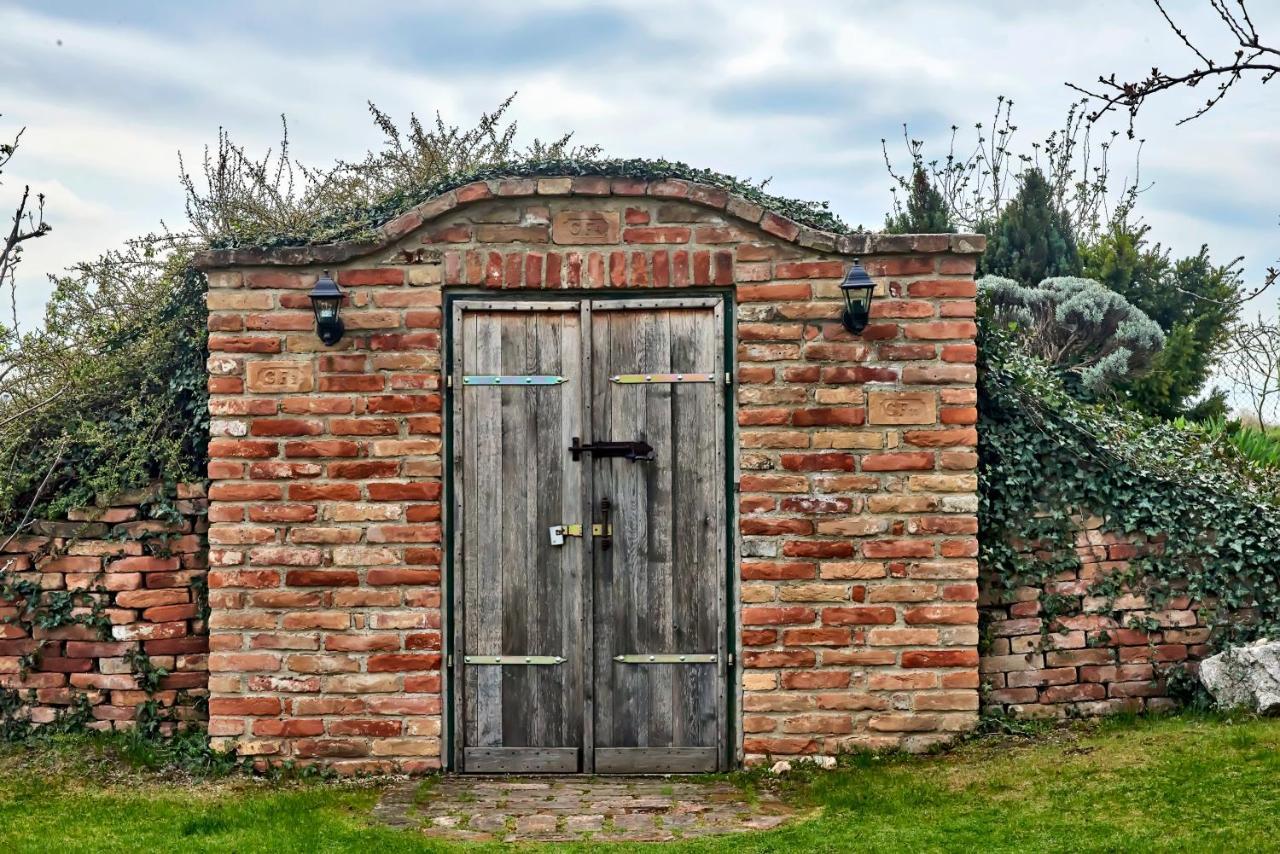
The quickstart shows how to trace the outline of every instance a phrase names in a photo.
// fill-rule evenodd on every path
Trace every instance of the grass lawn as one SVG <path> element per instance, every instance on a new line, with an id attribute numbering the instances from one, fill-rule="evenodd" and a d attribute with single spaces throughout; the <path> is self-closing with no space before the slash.
<path id="1" fill-rule="evenodd" d="M 669 848 L 696 851 L 1007 850 L 1061 851 L 1148 850 L 1280 850 L 1280 721 L 1186 716 L 1080 724 L 1044 732 L 1031 739 L 977 739 L 945 755 L 925 757 L 854 757 L 839 770 L 788 784 L 790 796 L 814 815 L 778 831 L 675 844 Z M 129 769 L 83 739 L 37 753 L 0 748 L 0 852 L 91 851 L 327 851 L 392 852 L 456 850 L 454 846 L 371 824 L 368 813 L 380 794 L 377 783 L 266 783 L 239 777 L 207 781 Z M 744 786 L 757 783 L 744 774 Z"/>

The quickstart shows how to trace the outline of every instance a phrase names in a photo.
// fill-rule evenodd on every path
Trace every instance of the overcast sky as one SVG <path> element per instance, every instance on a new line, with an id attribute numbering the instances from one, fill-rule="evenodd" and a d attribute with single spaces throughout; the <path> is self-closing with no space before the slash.
<path id="1" fill-rule="evenodd" d="M 828 201 L 849 223 L 880 227 L 891 198 L 879 148 L 882 136 L 899 141 L 903 121 L 941 153 L 951 123 L 967 126 L 989 117 L 998 94 L 1013 97 L 1020 136 L 1028 143 L 1059 123 L 1073 97 L 1063 81 L 1086 82 L 1107 71 L 1135 77 L 1153 65 L 1172 69 L 1187 65 L 1187 53 L 1145 0 L 833 2 L 786 0 L 573 2 L 569 0 L 356 3 L 223 0 L 213 3 L 80 0 L 0 3 L 0 131 L 7 135 L 25 124 L 24 147 L 6 175 L 0 198 L 6 208 L 23 182 L 45 193 L 53 234 L 31 245 L 22 272 L 22 316 L 34 319 L 47 292 L 43 276 L 166 222 L 180 227 L 184 217 L 176 154 L 197 158 L 222 126 L 253 151 L 277 141 L 281 112 L 288 115 L 295 154 L 310 163 L 357 157 L 380 140 L 364 106 L 370 99 L 400 119 L 412 111 L 465 123 L 519 89 L 513 112 L 525 136 L 552 136 L 567 128 L 614 156 L 667 157 L 743 176 L 772 176 L 775 193 Z M 1247 81 L 1210 115 L 1180 128 L 1173 124 L 1205 95 L 1175 92 L 1153 103 L 1140 119 L 1143 182 L 1152 184 L 1140 207 L 1156 238 L 1187 255 L 1206 242 L 1219 261 L 1243 255 L 1251 282 L 1280 256 L 1280 86 Z M 1203 0 L 1170 0 L 1169 7 L 1212 45 L 1223 43 Z M 1254 2 L 1258 27 L 1280 40 L 1280 3 Z M 1132 157 L 1121 151 L 1115 161 L 1119 174 L 1132 173 Z"/>

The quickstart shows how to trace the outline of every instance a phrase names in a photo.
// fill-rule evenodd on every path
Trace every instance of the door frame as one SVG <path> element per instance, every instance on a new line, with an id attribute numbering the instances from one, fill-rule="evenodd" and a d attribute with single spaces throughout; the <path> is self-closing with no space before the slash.
<path id="1" fill-rule="evenodd" d="M 460 333 L 455 317 L 470 304 L 489 304 L 495 310 L 515 311 L 555 303 L 580 303 L 587 300 L 626 301 L 661 308 L 663 304 L 707 297 L 721 298 L 723 364 L 728 381 L 724 382 L 725 514 L 725 566 L 723 570 L 725 600 L 725 646 L 729 656 L 724 673 L 724 768 L 731 770 L 739 766 L 742 757 L 741 686 L 741 652 L 738 629 L 741 604 L 739 567 L 739 451 L 736 410 L 736 302 L 732 288 L 684 288 L 670 292 L 605 289 L 547 292 L 514 289 L 497 293 L 479 287 L 443 288 L 440 384 L 443 395 L 441 498 L 444 541 L 442 551 L 441 602 L 442 684 L 442 765 L 446 771 L 463 771 L 463 746 L 458 733 L 462 718 L 461 667 L 462 620 L 461 586 L 457 581 L 460 540 L 455 517 L 455 475 L 462 451 L 454 417 L 457 389 L 451 381 L 455 371 L 455 342 Z M 583 683 L 588 701 L 584 710 L 584 748 L 593 732 L 593 686 Z M 585 615 L 593 615 L 590 605 L 594 576 L 593 560 L 584 563 L 587 592 Z M 589 646 L 594 620 L 587 617 L 584 636 Z M 582 334 L 590 336 L 589 322 Z M 583 361 L 591 357 L 588 346 Z"/>

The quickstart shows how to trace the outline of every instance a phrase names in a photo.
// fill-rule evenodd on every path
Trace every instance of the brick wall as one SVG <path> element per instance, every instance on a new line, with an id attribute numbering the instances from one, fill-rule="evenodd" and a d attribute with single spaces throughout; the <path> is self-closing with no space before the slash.
<path id="1" fill-rule="evenodd" d="M 198 701 L 206 695 L 206 640 L 201 597 L 206 570 L 205 495 L 203 484 L 179 485 L 173 506 L 182 517 L 176 521 L 148 518 L 147 511 L 162 494 L 154 488 L 103 499 L 98 506 L 71 511 L 67 519 L 35 523 L 31 534 L 0 541 L 0 570 L 4 581 L 35 583 L 43 592 L 40 619 L 29 619 L 27 598 L 0 599 L 0 688 L 15 692 L 23 707 L 17 714 L 37 724 L 49 723 L 81 702 L 91 706 L 91 729 L 131 726 L 139 705 L 150 699 L 158 703 L 170 721 L 199 720 Z M 151 666 L 168 671 L 153 696 L 140 689 L 129 656 L 145 651 Z M 82 620 L 46 629 L 54 598 L 81 591 L 68 615 Z"/>
<path id="2" fill-rule="evenodd" d="M 836 236 L 806 228 L 721 190 L 685 182 L 582 177 L 502 180 L 470 184 L 426 202 L 362 244 L 208 252 L 200 262 L 210 271 L 211 508 L 211 733 L 249 756 L 329 761 L 342 771 L 430 769 L 440 765 L 443 726 L 441 346 L 443 288 L 544 289 L 722 287 L 736 298 L 740 569 L 740 709 L 743 758 L 752 762 L 773 754 L 833 753 L 853 747 L 925 747 L 974 725 L 978 706 L 974 267 L 983 239 L 970 236 Z M 347 337 L 332 349 L 315 337 L 306 292 L 326 267 L 346 290 Z M 856 338 L 841 327 L 838 283 L 856 254 L 880 285 L 870 327 Z"/>
<path id="3" fill-rule="evenodd" d="M 1090 594 L 1092 585 L 1109 574 L 1128 571 L 1132 559 L 1159 548 L 1159 542 L 1139 535 L 1130 537 L 1106 531 L 1100 518 L 1079 519 L 1076 546 L 1081 569 L 1062 574 L 1040 587 L 1022 587 L 1000 597 L 984 585 L 981 606 L 986 645 L 981 662 L 984 708 L 1018 717 L 1057 717 L 1102 715 L 1116 712 L 1166 709 L 1176 704 L 1168 697 L 1164 676 L 1172 668 L 1184 668 L 1193 674 L 1199 661 L 1207 655 L 1210 630 L 1201 622 L 1199 604 L 1181 596 L 1155 609 L 1142 596 L 1127 594 L 1113 599 Z M 1055 617 L 1047 619 L 1043 603 L 1050 596 Z"/>

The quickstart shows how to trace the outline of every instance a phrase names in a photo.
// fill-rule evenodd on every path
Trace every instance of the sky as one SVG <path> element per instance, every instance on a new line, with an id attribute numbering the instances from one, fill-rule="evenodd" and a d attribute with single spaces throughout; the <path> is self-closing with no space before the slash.
<path id="1" fill-rule="evenodd" d="M 23 183 L 44 194 L 52 234 L 30 244 L 20 275 L 19 316 L 26 324 L 37 320 L 48 291 L 46 276 L 165 223 L 181 230 L 185 218 L 177 154 L 195 164 L 222 127 L 252 152 L 278 142 L 281 114 L 287 114 L 293 152 L 306 163 L 358 158 L 381 140 L 365 106 L 370 100 L 398 119 L 435 114 L 465 125 L 515 91 L 512 112 L 525 139 L 575 130 L 577 141 L 600 144 L 608 156 L 664 157 L 745 177 L 770 178 L 777 194 L 828 201 L 848 223 L 879 227 L 892 201 L 880 146 L 885 137 L 901 165 L 903 122 L 933 156 L 945 153 L 950 126 L 989 120 L 999 94 L 1013 99 L 1018 136 L 1026 145 L 1058 126 L 1075 95 L 1063 82 L 1085 83 L 1106 72 L 1136 78 L 1152 67 L 1187 67 L 1189 55 L 1146 0 L 838 2 L 834 0 L 646 0 L 552 0 L 360 3 L 226 0 L 217 3 L 78 0 L 0 2 L 0 138 L 26 126 L 21 150 L 2 179 L 0 206 L 9 209 Z M 1156 239 L 1183 255 L 1206 243 L 1221 263 L 1241 255 L 1250 284 L 1280 257 L 1280 85 L 1244 81 L 1219 107 L 1191 124 L 1174 124 L 1203 100 L 1204 92 L 1176 92 L 1152 102 L 1140 117 L 1142 198 L 1139 209 Z M 1225 44 L 1205 0 L 1169 0 L 1169 11 L 1210 46 Z M 1258 28 L 1280 39 L 1280 3 L 1254 2 Z M 1118 144 L 1112 156 L 1116 178 L 1134 177 L 1134 149 Z M 1269 316 L 1277 311 L 1274 292 L 1255 303 Z M 1125 127 L 1121 117 L 1102 130 Z"/>

